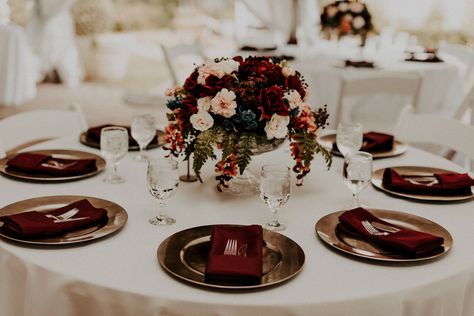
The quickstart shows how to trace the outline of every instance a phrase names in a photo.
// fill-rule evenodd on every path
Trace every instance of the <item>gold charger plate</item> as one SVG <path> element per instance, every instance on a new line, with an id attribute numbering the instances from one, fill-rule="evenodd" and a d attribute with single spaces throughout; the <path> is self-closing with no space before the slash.
<path id="1" fill-rule="evenodd" d="M 419 257 L 411 257 L 391 252 L 376 245 L 360 239 L 355 238 L 337 230 L 336 227 L 339 222 L 338 217 L 346 211 L 339 211 L 331 213 L 319 219 L 315 225 L 315 229 L 318 236 L 321 240 L 330 246 L 351 255 L 375 260 L 393 262 L 405 262 L 429 260 L 440 256 L 446 253 L 451 249 L 453 242 L 452 237 L 448 231 L 438 224 L 422 217 L 407 213 L 389 210 L 371 209 L 366 209 L 376 217 L 400 227 L 424 232 L 439 236 L 444 238 L 443 250 L 437 253 Z"/>
<path id="2" fill-rule="evenodd" d="M 87 131 L 81 133 L 79 139 L 81 143 L 87 146 L 94 148 L 100 149 L 100 143 L 95 140 L 91 139 L 87 137 Z M 164 142 L 164 137 L 165 133 L 161 130 L 157 130 L 157 135 L 158 141 L 154 143 L 149 143 L 151 144 L 147 145 L 146 149 L 152 149 L 157 148 L 163 144 Z M 129 146 L 129 151 L 139 151 L 139 146 L 137 145 L 131 145 L 133 146 Z"/>
<path id="3" fill-rule="evenodd" d="M 27 180 L 51 182 L 52 181 L 61 181 L 76 180 L 93 176 L 103 171 L 106 166 L 105 160 L 101 157 L 95 154 L 83 151 L 71 150 L 54 149 L 52 150 L 44 150 L 26 151 L 29 153 L 33 153 L 53 156 L 54 158 L 67 159 L 95 159 L 97 170 L 88 173 L 70 176 L 61 176 L 42 174 L 32 174 L 18 171 L 8 167 L 7 164 L 8 160 L 15 156 L 17 153 L 12 154 L 0 160 L 0 172 L 8 176 L 15 178 Z"/>
<path id="4" fill-rule="evenodd" d="M 400 192 L 394 191 L 384 186 L 382 182 L 383 174 L 386 168 L 382 168 L 374 171 L 373 176 L 371 181 L 374 186 L 378 189 L 390 194 L 406 198 L 428 201 L 438 201 L 443 202 L 468 200 L 474 197 L 474 185 L 471 189 L 472 194 L 464 194 L 444 196 L 440 195 L 432 195 Z M 449 170 L 431 167 L 413 166 L 395 166 L 391 168 L 401 174 L 431 175 L 434 173 L 438 173 L 453 172 Z"/>
<path id="5" fill-rule="evenodd" d="M 305 255 L 302 249 L 296 242 L 281 234 L 263 229 L 264 246 L 263 251 L 263 272 L 261 283 L 256 285 L 225 285 L 216 283 L 212 283 L 206 280 L 204 274 L 207 258 L 210 248 L 210 239 L 213 225 L 207 225 L 188 229 L 175 233 L 163 241 L 159 246 L 157 253 L 158 261 L 167 272 L 180 279 L 198 285 L 212 288 L 229 289 L 252 289 L 261 288 L 274 285 L 288 280 L 296 275 L 301 269 L 305 260 Z"/>
<path id="6" fill-rule="evenodd" d="M 117 231 L 123 227 L 127 221 L 128 216 L 124 208 L 119 205 L 107 200 L 93 197 L 79 196 L 48 196 L 44 197 L 34 198 L 13 203 L 0 209 L 0 216 L 10 215 L 30 211 L 47 212 L 67 205 L 82 199 L 87 199 L 94 207 L 107 209 L 108 222 L 68 232 L 64 234 L 50 237 L 33 239 L 21 239 L 15 236 L 11 236 L 0 229 L 0 236 L 18 242 L 30 244 L 45 245 L 64 245 L 90 241 L 107 236 Z"/>
<path id="7" fill-rule="evenodd" d="M 394 144 L 392 149 L 388 151 L 383 151 L 371 152 L 374 159 L 383 158 L 394 157 L 402 154 L 406 152 L 408 148 L 408 145 L 404 143 L 394 139 Z M 328 150 L 334 155 L 337 156 L 342 157 L 342 154 L 337 150 L 333 150 L 333 143 L 336 142 L 336 134 L 329 134 L 323 136 L 319 138 L 319 143 Z"/>

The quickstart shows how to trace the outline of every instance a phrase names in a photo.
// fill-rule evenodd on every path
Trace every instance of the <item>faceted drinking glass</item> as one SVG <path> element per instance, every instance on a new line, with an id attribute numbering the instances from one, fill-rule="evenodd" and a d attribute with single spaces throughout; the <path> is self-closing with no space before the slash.
<path id="1" fill-rule="evenodd" d="M 343 173 L 343 177 L 345 185 L 346 184 L 353 194 L 352 204 L 351 207 L 354 208 L 361 206 L 359 199 L 359 193 L 368 186 L 371 180 L 373 171 L 373 163 L 372 155 L 369 153 L 360 151 L 356 151 L 349 154 L 344 158 Z"/>
<path id="2" fill-rule="evenodd" d="M 356 151 L 360 149 L 362 145 L 363 141 L 363 128 L 362 124 L 358 123 L 339 123 L 337 131 L 336 141 L 338 149 L 344 157 L 348 154 Z"/>
<path id="3" fill-rule="evenodd" d="M 113 126 L 111 127 L 106 127 L 101 130 L 100 145 L 102 155 L 108 164 L 112 165 L 112 171 L 107 174 L 103 181 L 106 183 L 121 183 L 126 180 L 118 174 L 117 170 L 119 162 L 124 158 L 128 151 L 128 132 L 126 128 Z"/>
<path id="4" fill-rule="evenodd" d="M 140 153 L 134 157 L 135 160 L 144 161 L 148 160 L 148 157 L 144 153 L 146 147 L 153 139 L 156 135 L 156 130 L 155 121 L 153 117 L 148 114 L 144 114 L 146 115 L 141 115 L 135 116 L 132 122 L 131 129 L 131 134 L 138 144 L 140 149 Z"/>

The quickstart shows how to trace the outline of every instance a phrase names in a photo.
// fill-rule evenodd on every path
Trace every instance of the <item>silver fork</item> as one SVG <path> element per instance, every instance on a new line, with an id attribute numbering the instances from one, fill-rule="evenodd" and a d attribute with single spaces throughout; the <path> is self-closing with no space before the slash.
<path id="1" fill-rule="evenodd" d="M 365 220 L 361 222 L 363 223 L 362 224 L 369 234 L 379 236 L 386 236 L 390 234 L 387 232 L 382 232 L 380 231 L 372 225 L 369 221 Z"/>
<path id="2" fill-rule="evenodd" d="M 237 240 L 235 239 L 228 239 L 224 250 L 224 255 L 235 256 L 237 255 Z"/>
<path id="3" fill-rule="evenodd" d="M 69 219 L 75 215 L 79 212 L 79 209 L 75 208 L 57 216 L 51 214 L 47 214 L 45 215 L 46 217 L 54 219 L 55 223 L 56 222 L 64 221 Z"/>

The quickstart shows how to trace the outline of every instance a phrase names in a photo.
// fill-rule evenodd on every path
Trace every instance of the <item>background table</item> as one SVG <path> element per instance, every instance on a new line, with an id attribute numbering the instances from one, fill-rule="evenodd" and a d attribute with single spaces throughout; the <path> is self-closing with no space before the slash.
<path id="1" fill-rule="evenodd" d="M 327 247 L 315 236 L 314 225 L 319 218 L 331 212 L 343 209 L 350 203 L 351 195 L 341 179 L 341 158 L 335 158 L 331 171 L 325 171 L 322 159 L 317 157 L 314 167 L 302 187 L 292 187 L 291 197 L 281 212 L 281 218 L 288 226 L 284 234 L 298 243 L 305 251 L 306 261 L 302 271 L 293 279 L 281 285 L 256 291 L 230 292 L 212 290 L 193 286 L 175 279 L 162 270 L 157 260 L 156 251 L 160 242 L 171 234 L 190 227 L 221 223 L 250 224 L 263 222 L 270 213 L 258 196 L 236 197 L 216 192 L 212 164 L 207 164 L 203 183 L 180 183 L 177 194 L 170 200 L 169 211 L 177 218 L 177 224 L 169 227 L 154 227 L 147 221 L 158 208 L 158 203 L 148 194 L 146 186 L 146 164 L 133 161 L 131 152 L 118 168 L 128 181 L 120 185 L 107 185 L 102 182 L 103 174 L 82 181 L 53 184 L 28 183 L 0 177 L 1 196 L 0 207 L 23 199 L 51 195 L 83 195 L 104 198 L 122 205 L 128 211 L 129 221 L 119 233 L 95 242 L 59 248 L 32 247 L 0 240 L 0 303 L 3 315 L 210 315 L 244 315 L 248 314 L 271 315 L 391 315 L 395 316 L 434 315 L 474 315 L 474 256 L 473 201 L 445 204 L 424 203 L 395 198 L 369 187 L 361 193 L 362 202 L 371 207 L 403 211 L 425 217 L 440 224 L 450 231 L 454 239 L 452 251 L 437 260 L 417 263 L 379 263 L 348 256 Z M 424 152 L 411 148 L 406 154 L 399 157 L 375 161 L 375 169 L 392 165 L 414 165 L 419 164 L 456 169 L 452 163 Z M 281 162 L 290 164 L 289 153 L 283 148 L 253 158 L 251 169 L 258 170 L 263 162 Z M 77 138 L 64 138 L 39 145 L 35 148 L 67 148 L 99 152 L 79 144 Z M 152 152 L 155 157 L 163 154 L 159 149 Z"/>

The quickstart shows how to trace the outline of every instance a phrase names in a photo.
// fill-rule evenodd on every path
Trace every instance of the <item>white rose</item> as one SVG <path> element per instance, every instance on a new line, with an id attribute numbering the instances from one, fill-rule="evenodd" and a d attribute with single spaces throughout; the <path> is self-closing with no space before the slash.
<path id="1" fill-rule="evenodd" d="M 197 82 L 202 85 L 203 85 L 207 82 L 205 82 L 206 78 L 210 75 L 213 75 L 219 78 L 219 79 L 223 77 L 225 74 L 220 68 L 214 61 L 210 61 L 202 66 L 198 69 L 198 75 Z"/>
<path id="2" fill-rule="evenodd" d="M 273 114 L 272 118 L 267 123 L 265 127 L 265 131 L 268 139 L 270 140 L 274 138 L 285 138 L 288 132 L 288 125 L 290 120 L 289 116 L 281 116 L 277 114 Z"/>
<path id="3" fill-rule="evenodd" d="M 194 114 L 190 117 L 190 121 L 194 129 L 201 131 L 205 131 L 212 127 L 214 123 L 214 119 L 213 118 L 208 112 L 204 111 L 198 111 L 198 113 Z"/>
<path id="4" fill-rule="evenodd" d="M 211 111 L 216 114 L 218 114 L 224 117 L 229 118 L 236 114 L 237 103 L 235 102 L 236 96 L 234 92 L 224 88 L 216 94 L 214 98 L 212 98 L 211 103 Z"/>
<path id="5" fill-rule="evenodd" d="M 301 98 L 300 94 L 295 90 L 291 90 L 287 92 L 285 92 L 284 97 L 288 101 L 290 109 L 293 109 L 301 107 L 303 105 L 303 101 Z"/>
<path id="6" fill-rule="evenodd" d="M 202 97 L 204 98 L 199 98 L 197 101 L 197 106 L 199 111 L 206 111 L 206 112 L 210 110 L 211 104 L 211 97 Z"/>
<path id="7" fill-rule="evenodd" d="M 360 29 L 366 25 L 364 18 L 360 16 L 358 16 L 353 19 L 352 24 L 355 29 Z"/>
<path id="8" fill-rule="evenodd" d="M 358 2 L 352 2 L 350 5 L 351 11 L 357 14 L 362 12 L 364 9 L 364 5 L 362 3 Z"/>
<path id="9" fill-rule="evenodd" d="M 287 66 L 286 66 L 282 68 L 282 73 L 284 77 L 294 76 L 296 73 L 297 72 L 293 69 Z"/>
<path id="10" fill-rule="evenodd" d="M 338 7 L 339 11 L 344 12 L 346 12 L 349 8 L 349 7 L 348 3 L 344 2 L 340 2 L 342 3 L 339 3 Z"/>
<path id="11" fill-rule="evenodd" d="M 230 74 L 237 71 L 240 65 L 238 62 L 232 59 L 226 59 L 228 60 L 224 60 L 218 63 L 218 67 L 226 74 Z"/>

